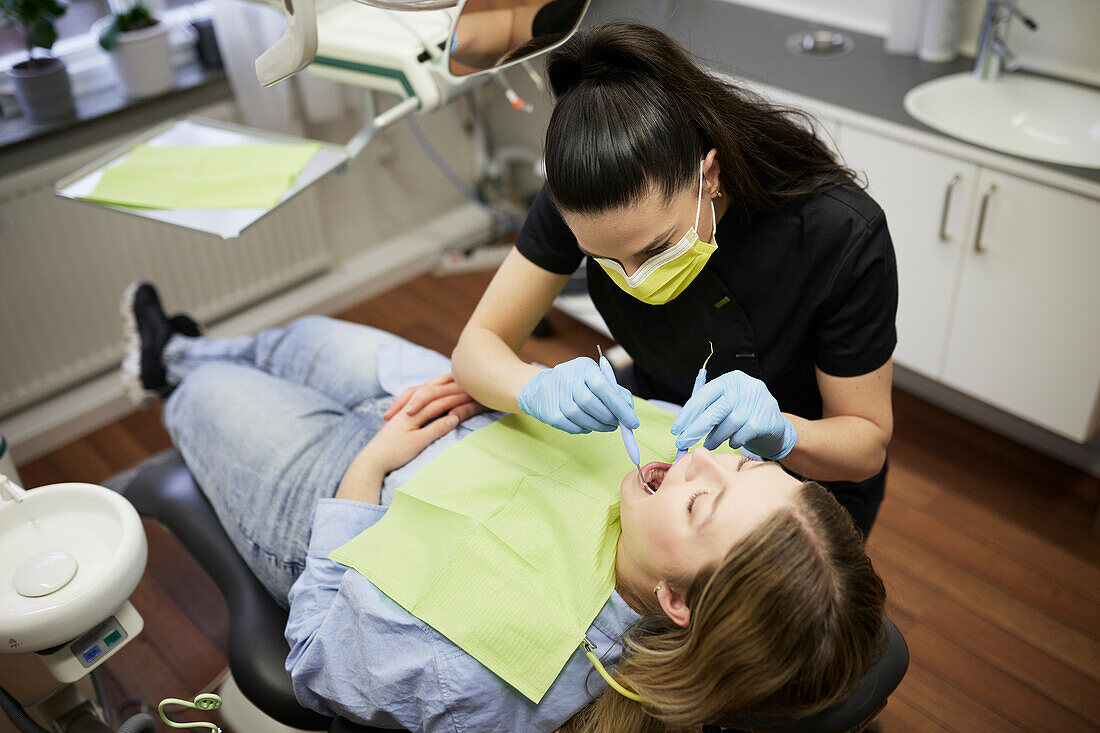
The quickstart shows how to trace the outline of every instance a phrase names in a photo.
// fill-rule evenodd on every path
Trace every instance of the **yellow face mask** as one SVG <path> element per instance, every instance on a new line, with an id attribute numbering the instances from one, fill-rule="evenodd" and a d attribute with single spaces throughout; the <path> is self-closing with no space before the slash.
<path id="1" fill-rule="evenodd" d="M 627 275 L 620 264 L 614 260 L 599 258 L 595 259 L 616 285 L 626 293 L 650 305 L 663 305 L 680 295 L 699 274 L 717 248 L 716 233 L 717 224 L 713 202 L 711 201 L 712 221 L 714 225 L 713 243 L 705 243 L 698 237 L 697 230 L 701 210 L 703 179 L 702 162 L 701 160 L 699 196 L 695 225 L 689 229 L 677 244 L 649 259 L 631 275 Z"/>

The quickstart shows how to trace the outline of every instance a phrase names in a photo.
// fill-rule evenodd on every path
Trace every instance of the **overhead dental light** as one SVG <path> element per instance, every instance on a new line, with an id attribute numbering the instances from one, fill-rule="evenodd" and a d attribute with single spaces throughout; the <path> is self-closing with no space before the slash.
<path id="1" fill-rule="evenodd" d="M 271 86 L 306 68 L 314 59 L 317 53 L 318 39 L 316 20 L 316 9 L 313 0 L 283 0 L 282 4 L 275 0 L 264 0 L 283 9 L 286 19 L 286 26 L 283 36 L 256 60 L 256 73 L 262 86 Z M 364 4 L 388 10 L 408 11 L 445 9 L 456 5 L 459 0 L 373 0 L 360 2 Z"/>
<path id="2" fill-rule="evenodd" d="M 255 65 L 257 76 L 262 86 L 270 86 L 302 70 L 312 62 L 316 55 L 318 43 L 315 8 L 313 0 L 283 0 L 282 6 L 286 19 L 286 27 L 280 39 L 256 59 Z"/>

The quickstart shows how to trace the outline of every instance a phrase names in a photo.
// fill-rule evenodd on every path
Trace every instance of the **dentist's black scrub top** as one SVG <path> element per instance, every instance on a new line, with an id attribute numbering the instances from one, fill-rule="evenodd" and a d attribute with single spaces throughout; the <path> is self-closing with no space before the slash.
<path id="1" fill-rule="evenodd" d="M 744 220 L 729 210 L 717 224 L 717 249 L 696 279 L 676 298 L 662 306 L 649 305 L 620 290 L 595 261 L 587 261 L 588 291 L 616 341 L 634 358 L 636 385 L 631 385 L 638 396 L 684 403 L 713 340 L 715 352 L 708 365 L 708 379 L 736 369 L 763 380 L 783 411 L 811 419 L 822 418 L 822 401 L 813 368 L 838 377 L 860 376 L 881 367 L 891 356 L 896 344 L 897 277 L 894 250 L 881 207 L 864 191 L 854 186 L 840 186 L 817 193 L 781 209 Z M 556 210 L 545 188 L 538 193 L 515 245 L 534 264 L 553 273 L 572 274 L 584 260 L 574 236 Z M 869 531 L 882 498 L 886 465 L 869 481 L 826 483 L 865 534 Z"/>

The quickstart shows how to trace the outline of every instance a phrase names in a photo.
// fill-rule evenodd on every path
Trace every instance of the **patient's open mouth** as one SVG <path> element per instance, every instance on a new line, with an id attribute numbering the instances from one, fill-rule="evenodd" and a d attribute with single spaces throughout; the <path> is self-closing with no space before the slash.
<path id="1" fill-rule="evenodd" d="M 646 465 L 642 468 L 642 474 L 645 480 L 655 493 L 659 488 L 671 464 L 660 462 L 653 462 Z"/>

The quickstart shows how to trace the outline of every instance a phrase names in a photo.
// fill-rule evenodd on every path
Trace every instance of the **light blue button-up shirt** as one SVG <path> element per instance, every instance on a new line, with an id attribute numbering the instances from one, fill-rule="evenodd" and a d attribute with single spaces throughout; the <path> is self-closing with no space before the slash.
<path id="1" fill-rule="evenodd" d="M 327 554 L 382 518 L 396 489 L 437 455 L 469 433 L 500 418 L 501 412 L 476 416 L 430 446 L 409 464 L 389 474 L 383 485 L 382 506 L 341 499 L 320 499 L 315 515 L 305 569 L 289 593 L 290 611 L 286 634 L 291 650 L 285 664 L 300 703 L 319 712 L 381 727 L 402 727 L 412 731 L 449 731 L 468 733 L 516 731 L 554 731 L 607 687 L 579 647 L 537 706 L 439 633 L 387 597 L 359 573 L 329 559 Z M 394 395 L 450 369 L 448 361 L 436 353 L 405 343 L 392 343 L 379 352 L 379 377 L 384 388 Z M 623 652 L 620 640 L 639 617 L 614 590 L 587 632 L 605 666 L 613 668 Z"/>

